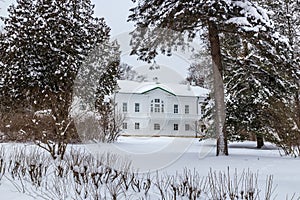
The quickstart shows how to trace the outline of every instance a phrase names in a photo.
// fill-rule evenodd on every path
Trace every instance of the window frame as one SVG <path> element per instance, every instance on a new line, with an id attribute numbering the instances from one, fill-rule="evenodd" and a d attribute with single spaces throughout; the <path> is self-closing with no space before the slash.
<path id="1" fill-rule="evenodd" d="M 185 131 L 189 131 L 190 129 L 190 125 L 189 124 L 185 124 Z"/>
<path id="2" fill-rule="evenodd" d="M 127 130 L 128 128 L 128 123 L 127 122 L 123 122 L 122 127 L 122 129 Z"/>
<path id="3" fill-rule="evenodd" d="M 150 112 L 153 113 L 164 113 L 164 101 L 160 99 L 155 98 L 157 99 L 152 99 L 150 105 Z"/>
<path id="4" fill-rule="evenodd" d="M 185 114 L 190 114 L 189 109 L 190 111 L 189 106 L 189 105 L 185 105 Z"/>
<path id="5" fill-rule="evenodd" d="M 135 103 L 135 109 L 134 107 L 135 112 L 140 112 L 140 103 Z"/>
<path id="6" fill-rule="evenodd" d="M 140 128 L 140 123 L 139 122 L 135 122 L 134 126 L 135 124 L 134 128 L 135 126 L 135 130 L 139 130 Z"/>
<path id="7" fill-rule="evenodd" d="M 154 130 L 160 130 L 160 124 L 158 123 L 154 123 Z"/>
<path id="8" fill-rule="evenodd" d="M 179 112 L 179 105 L 178 104 L 174 104 L 173 109 L 174 114 L 178 114 Z"/>
<path id="9" fill-rule="evenodd" d="M 155 113 L 159 113 L 160 111 L 160 105 L 158 104 L 154 104 L 154 111 Z"/>
<path id="10" fill-rule="evenodd" d="M 128 106 L 127 102 L 123 102 L 122 107 L 123 112 L 126 113 L 128 112 Z"/>
<path id="11" fill-rule="evenodd" d="M 173 126 L 173 130 L 176 131 L 180 130 L 179 129 L 179 125 L 175 123 Z"/>

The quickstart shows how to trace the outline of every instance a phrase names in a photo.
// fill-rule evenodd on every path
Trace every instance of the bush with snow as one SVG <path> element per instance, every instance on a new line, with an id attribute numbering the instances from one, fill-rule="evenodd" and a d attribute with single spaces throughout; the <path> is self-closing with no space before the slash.
<path id="1" fill-rule="evenodd" d="M 132 170 L 132 165 L 119 157 L 108 153 L 100 155 L 96 157 L 81 149 L 73 148 L 68 149 L 64 160 L 53 160 L 49 155 L 42 152 L 36 147 L 15 147 L 11 153 L 7 153 L 7 149 L 2 146 L 0 157 L 0 185 L 4 182 L 10 182 L 20 193 L 24 193 L 32 196 L 36 196 L 40 199 L 149 199 L 224 199 L 273 199 L 275 190 L 273 182 L 273 176 L 267 176 L 264 189 L 258 184 L 259 176 L 257 172 L 253 172 L 249 170 L 233 171 L 228 167 L 226 171 L 216 171 L 211 169 L 206 176 L 202 176 L 195 170 L 190 170 L 186 169 L 173 175 L 154 173 L 142 174 Z"/>

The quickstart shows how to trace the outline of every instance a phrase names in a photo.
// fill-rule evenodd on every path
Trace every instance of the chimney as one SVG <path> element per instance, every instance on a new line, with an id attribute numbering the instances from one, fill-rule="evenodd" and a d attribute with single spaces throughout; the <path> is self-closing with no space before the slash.
<path id="1" fill-rule="evenodd" d="M 190 91 L 191 89 L 190 83 L 188 81 L 187 86 L 187 90 Z"/>
<path id="2" fill-rule="evenodd" d="M 158 81 L 158 77 L 154 77 L 153 79 L 154 83 L 155 81 L 157 85 L 159 82 Z"/>

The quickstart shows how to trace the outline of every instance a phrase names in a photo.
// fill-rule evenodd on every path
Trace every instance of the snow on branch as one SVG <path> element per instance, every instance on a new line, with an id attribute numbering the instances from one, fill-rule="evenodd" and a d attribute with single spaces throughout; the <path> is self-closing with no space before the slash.
<path id="1" fill-rule="evenodd" d="M 270 19 L 268 15 L 268 11 L 261 7 L 252 3 L 247 0 L 240 1 L 236 1 L 226 0 L 229 5 L 239 9 L 239 13 L 241 16 L 232 17 L 225 22 L 227 24 L 234 24 L 239 26 L 243 30 L 247 32 L 254 32 L 265 31 L 269 28 L 273 28 L 273 23 Z"/>

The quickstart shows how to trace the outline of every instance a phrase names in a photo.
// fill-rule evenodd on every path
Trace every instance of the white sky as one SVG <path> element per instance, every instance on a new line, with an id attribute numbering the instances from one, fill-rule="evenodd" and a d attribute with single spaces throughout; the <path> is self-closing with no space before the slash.
<path id="1" fill-rule="evenodd" d="M 134 6 L 134 5 L 131 0 L 91 0 L 94 5 L 95 3 L 95 16 L 100 17 L 104 17 L 106 22 L 111 28 L 111 36 L 116 35 L 121 33 L 125 31 L 129 31 L 133 29 L 133 23 L 128 23 L 126 22 L 129 14 L 129 9 Z M 15 0 L 0 0 L 0 16 L 5 16 L 7 15 L 7 11 L 8 6 L 17 1 Z"/>
<path id="2" fill-rule="evenodd" d="M 111 34 L 112 36 L 120 34 L 124 32 L 130 31 L 134 29 L 134 27 L 133 23 L 128 23 L 127 20 L 129 13 L 129 9 L 133 7 L 134 5 L 131 0 L 92 0 L 92 1 L 95 5 L 95 15 L 99 17 L 104 17 L 106 22 L 111 28 Z"/>
<path id="3" fill-rule="evenodd" d="M 137 58 L 129 55 L 130 50 L 129 45 L 129 38 L 130 40 L 129 32 L 134 29 L 134 24 L 127 22 L 128 17 L 130 8 L 135 7 L 131 0 L 92 0 L 92 3 L 95 4 L 95 16 L 100 17 L 104 17 L 107 24 L 111 29 L 111 35 L 113 39 L 117 39 L 121 45 L 121 49 L 122 53 L 121 62 L 124 62 L 134 67 L 145 67 L 146 63 L 137 60 Z M 175 52 L 173 57 L 159 56 L 156 60 L 157 65 L 163 65 L 168 66 L 178 73 L 185 77 L 187 73 L 187 69 L 190 64 L 189 57 L 186 53 L 177 53 Z M 0 0 L 0 16 L 7 16 L 7 8 L 11 3 L 15 2 L 15 0 Z"/>

